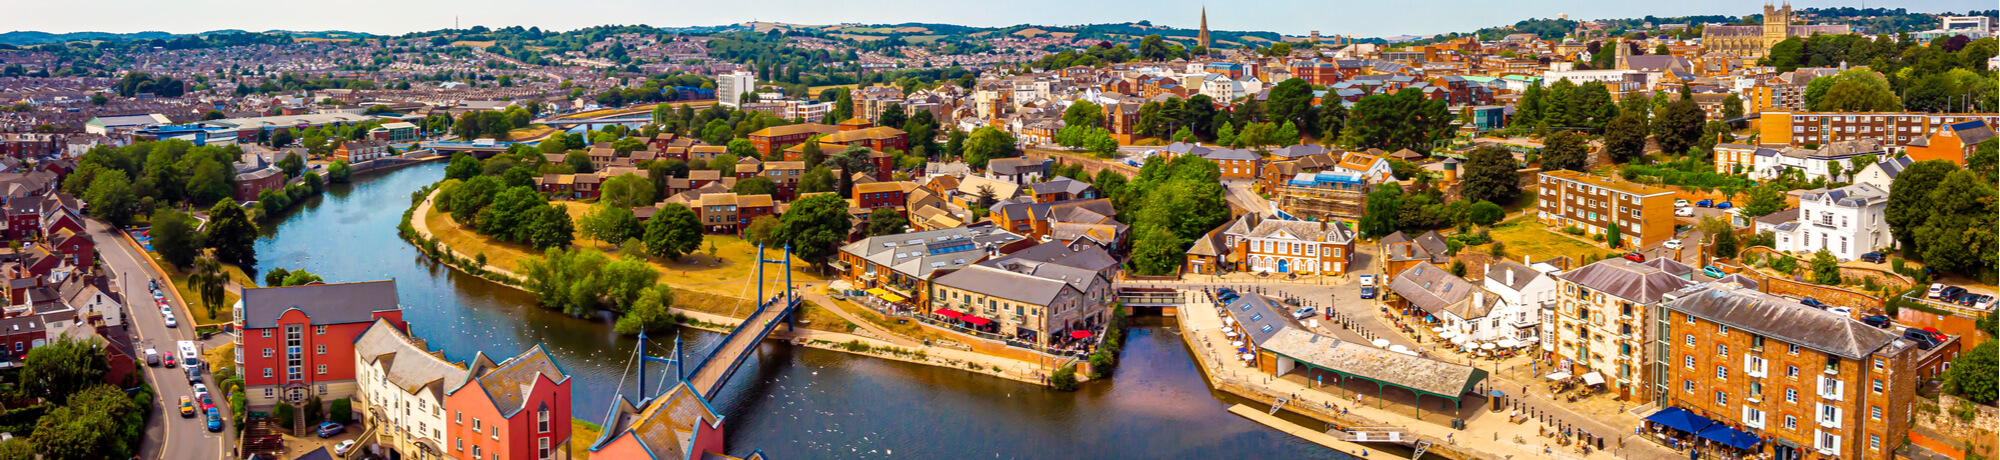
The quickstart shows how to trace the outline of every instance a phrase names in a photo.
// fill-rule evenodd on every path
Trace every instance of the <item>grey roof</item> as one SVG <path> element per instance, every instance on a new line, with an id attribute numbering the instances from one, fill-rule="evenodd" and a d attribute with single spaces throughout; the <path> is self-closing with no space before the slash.
<path id="1" fill-rule="evenodd" d="M 1842 315 L 1803 305 L 1789 299 L 1729 284 L 1711 283 L 1672 294 L 1674 298 L 1662 304 L 1669 309 L 1786 342 L 1852 359 L 1861 359 L 1898 339 L 1894 333 L 1872 327 Z"/>
<path id="2" fill-rule="evenodd" d="M 1471 282 L 1450 274 L 1448 270 L 1430 263 L 1421 263 L 1398 274 L 1388 283 L 1388 289 L 1407 300 L 1410 304 L 1432 314 L 1446 309 L 1464 319 L 1482 318 L 1490 310 L 1492 303 L 1498 301 L 1499 295 L 1474 296 L 1474 293 L 1483 293 L 1484 289 Z M 1466 299 L 1474 297 L 1479 297 L 1478 306 Z"/>
<path id="3" fill-rule="evenodd" d="M 899 273 L 921 279 L 928 278 L 936 270 L 964 268 L 984 258 L 986 249 L 1005 245 L 1023 239 L 1021 235 L 990 227 L 960 227 L 953 228 L 867 238 L 841 247 L 841 251 L 859 256 L 875 264 L 885 266 Z"/>
<path id="4" fill-rule="evenodd" d="M 1214 149 L 1200 156 L 1212 160 L 1239 160 L 1254 161 L 1260 159 L 1259 155 L 1252 151 L 1244 149 Z"/>
<path id="5" fill-rule="evenodd" d="M 1604 260 L 1558 275 L 1560 279 L 1576 283 L 1589 289 L 1601 292 L 1644 305 L 1655 304 L 1666 294 L 1696 284 L 1691 281 L 1683 279 L 1656 268 L 1619 258 Z"/>
<path id="6" fill-rule="evenodd" d="M 1233 226 L 1224 234 L 1254 238 L 1266 238 L 1282 233 L 1302 241 L 1323 242 L 1343 244 L 1353 241 L 1354 232 L 1338 222 L 1282 220 L 1278 219 L 1263 219 L 1242 232 Z"/>
<path id="7" fill-rule="evenodd" d="M 412 342 L 410 338 L 386 320 L 378 320 L 355 340 L 355 355 L 364 364 L 382 363 L 387 379 L 407 393 L 413 394 L 426 388 L 438 393 L 434 395 L 442 402 L 443 385 L 447 382 L 455 384 L 466 379 L 469 374 L 466 369 L 428 351 Z"/>
<path id="8" fill-rule="evenodd" d="M 1680 262 L 1671 258 L 1665 257 L 1656 257 L 1641 263 L 1646 266 L 1662 270 L 1672 275 L 1685 278 L 1691 276 L 1696 271 L 1694 267 Z"/>
<path id="9" fill-rule="evenodd" d="M 1273 336 L 1284 330 L 1294 328 L 1286 308 L 1278 299 L 1258 294 L 1245 294 L 1225 306 L 1227 313 L 1237 321 L 1249 337 L 1251 343 L 1261 347 Z"/>
<path id="10" fill-rule="evenodd" d="M 1035 194 L 1066 193 L 1079 194 L 1088 190 L 1092 185 L 1066 177 L 1059 176 L 1044 182 L 1029 185 Z"/>
<path id="11" fill-rule="evenodd" d="M 1510 260 L 1499 260 L 1489 264 L 1485 279 L 1507 287 L 1519 292 L 1543 273 L 1532 268 Z M 1512 283 L 1506 282 L 1511 279 Z M 1511 278 L 1508 273 L 1512 273 Z"/>
<path id="12" fill-rule="evenodd" d="M 1320 154 L 1327 153 L 1328 149 L 1323 146 L 1315 144 L 1300 144 L 1279 148 L 1271 151 L 1272 156 L 1283 158 L 1300 158 Z"/>
<path id="13" fill-rule="evenodd" d="M 1781 225 L 1785 223 L 1796 221 L 1800 211 L 1798 207 L 1794 207 L 1775 212 L 1755 219 L 1759 223 L 1770 225 Z"/>
<path id="14" fill-rule="evenodd" d="M 1956 131 L 1961 142 L 1965 145 L 1973 145 L 1996 136 L 1995 130 L 1983 120 L 1976 120 L 1950 125 L 1951 130 Z"/>
<path id="15" fill-rule="evenodd" d="M 1885 203 L 1888 199 L 1888 193 L 1870 184 L 1862 183 L 1829 190 L 1825 189 L 1816 189 L 1803 193 L 1800 198 L 1801 202 L 1829 200 L 1835 204 L 1844 207 L 1866 207 Z"/>
<path id="16" fill-rule="evenodd" d="M 1047 164 L 1051 162 L 1050 160 L 1040 160 L 1024 158 L 1002 158 L 991 160 L 988 165 L 989 172 L 996 174 L 1010 175 L 1032 173 L 1045 173 Z"/>
<path id="17" fill-rule="evenodd" d="M 1912 164 L 1914 160 L 1906 156 L 1894 158 L 1876 164 L 1883 172 L 1887 176 L 1892 179 L 1896 177 L 1902 171 Z"/>
<path id="18" fill-rule="evenodd" d="M 1321 368 L 1401 387 L 1441 396 L 1455 398 L 1468 392 L 1480 381 L 1486 378 L 1488 372 L 1477 368 L 1394 352 L 1362 344 L 1342 341 L 1296 329 L 1286 329 L 1258 343 L 1262 349 Z"/>
<path id="19" fill-rule="evenodd" d="M 940 276 L 932 282 L 938 285 L 951 287 L 990 296 L 1036 305 L 1049 305 L 1061 295 L 1063 290 L 1076 289 L 1065 280 L 1020 273 L 983 265 L 976 265 Z M 1063 272 L 1063 275 L 1078 275 L 1080 271 L 1068 271 L 1057 269 L 1047 273 Z"/>
<path id="20" fill-rule="evenodd" d="M 289 310 L 299 310 L 311 318 L 314 325 L 319 325 L 373 322 L 375 312 L 401 310 L 394 279 L 374 281 L 336 284 L 317 284 L 302 286 L 244 289 L 242 297 L 244 328 L 251 329 L 276 327 L 276 320 Z"/>

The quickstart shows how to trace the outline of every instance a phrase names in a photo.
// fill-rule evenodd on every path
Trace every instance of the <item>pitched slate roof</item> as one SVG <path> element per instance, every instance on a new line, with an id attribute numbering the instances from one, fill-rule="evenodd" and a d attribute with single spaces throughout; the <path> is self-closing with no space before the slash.
<path id="1" fill-rule="evenodd" d="M 559 384 L 567 380 L 567 375 L 541 345 L 537 344 L 520 355 L 501 363 L 495 368 L 474 379 L 493 400 L 495 407 L 506 417 L 510 417 L 524 409 L 525 399 L 541 376 Z"/>
<path id="2" fill-rule="evenodd" d="M 1894 333 L 1869 326 L 1846 316 L 1803 305 L 1789 299 L 1756 291 L 1751 288 L 1712 283 L 1673 293 L 1672 299 L 1662 304 L 1669 309 L 1805 347 L 1852 359 L 1860 359 L 1898 340 Z"/>
<path id="3" fill-rule="evenodd" d="M 1343 341 L 1297 329 L 1285 329 L 1258 343 L 1261 348 L 1315 366 L 1396 386 L 1455 399 L 1468 392 L 1480 381 L 1487 377 L 1487 372 L 1473 367 L 1404 354 L 1357 343 Z"/>
<path id="4" fill-rule="evenodd" d="M 1696 284 L 1692 281 L 1680 278 L 1659 269 L 1619 258 L 1604 260 L 1558 275 L 1559 279 L 1577 283 L 1587 288 L 1641 304 L 1650 305 L 1660 301 L 1666 294 Z"/>
<path id="5" fill-rule="evenodd" d="M 244 328 L 249 329 L 277 327 L 275 321 L 287 311 L 297 309 L 309 316 L 315 325 L 373 322 L 375 312 L 401 310 L 394 279 L 374 281 L 334 284 L 319 284 L 300 286 L 244 289 L 241 302 L 244 307 Z"/>
<path id="6" fill-rule="evenodd" d="M 431 353 L 412 342 L 411 338 L 386 320 L 379 319 L 355 340 L 355 355 L 363 364 L 370 365 L 381 363 L 385 378 L 407 393 L 412 394 L 427 389 L 440 393 L 445 382 L 455 383 L 464 381 L 470 375 L 467 369 Z M 442 401 L 442 394 L 437 394 L 438 399 Z"/>

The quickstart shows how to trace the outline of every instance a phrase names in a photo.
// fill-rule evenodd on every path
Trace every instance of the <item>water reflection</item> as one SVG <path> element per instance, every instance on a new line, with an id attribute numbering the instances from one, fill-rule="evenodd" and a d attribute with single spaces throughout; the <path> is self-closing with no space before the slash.
<path id="1" fill-rule="evenodd" d="M 1224 411 L 1238 401 L 1210 392 L 1176 333 L 1157 318 L 1140 318 L 1142 327 L 1132 330 L 1119 377 L 1070 393 L 955 370 L 765 343 L 716 399 L 715 408 L 726 416 L 728 440 L 740 456 L 757 447 L 775 458 L 1181 458 L 1239 456 L 1250 458 L 1351 458 L 1255 424 Z M 468 360 L 477 350 L 505 358 L 536 344 L 543 344 L 572 376 L 574 413 L 593 420 L 601 415 L 622 377 L 628 379 L 623 391 L 633 393 L 625 367 L 636 341 L 615 334 L 607 324 L 572 318 L 536 307 L 532 295 L 458 272 L 430 261 L 395 235 L 411 192 L 443 177 L 443 164 L 432 164 L 358 177 L 355 184 L 337 184 L 267 226 L 257 246 L 262 267 L 304 268 L 334 282 L 394 278 L 413 331 L 452 360 Z M 670 354 L 673 336 L 681 338 L 690 357 L 713 347 L 721 335 L 685 329 L 650 342 L 649 354 Z M 655 364 L 648 378 L 655 390 L 668 371 Z"/>

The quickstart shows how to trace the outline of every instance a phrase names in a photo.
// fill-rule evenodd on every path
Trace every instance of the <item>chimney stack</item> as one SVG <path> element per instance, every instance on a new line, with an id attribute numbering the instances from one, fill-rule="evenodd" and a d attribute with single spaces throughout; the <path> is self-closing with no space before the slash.
<path id="1" fill-rule="evenodd" d="M 1506 273 L 1506 284 L 1511 287 L 1515 282 L 1515 271 L 1507 268 Z"/>

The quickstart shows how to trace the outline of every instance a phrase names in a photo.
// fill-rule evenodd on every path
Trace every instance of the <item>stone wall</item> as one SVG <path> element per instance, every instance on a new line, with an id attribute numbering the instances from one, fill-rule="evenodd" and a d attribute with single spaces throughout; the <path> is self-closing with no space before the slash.
<path id="1" fill-rule="evenodd" d="M 1762 291 L 1772 294 L 1802 298 L 1809 297 L 1833 306 L 1849 307 L 1855 309 L 1857 314 L 1865 312 L 1882 311 L 1886 304 L 1885 300 L 1862 292 L 1843 288 L 1801 282 L 1775 277 L 1767 277 L 1761 283 Z"/>

